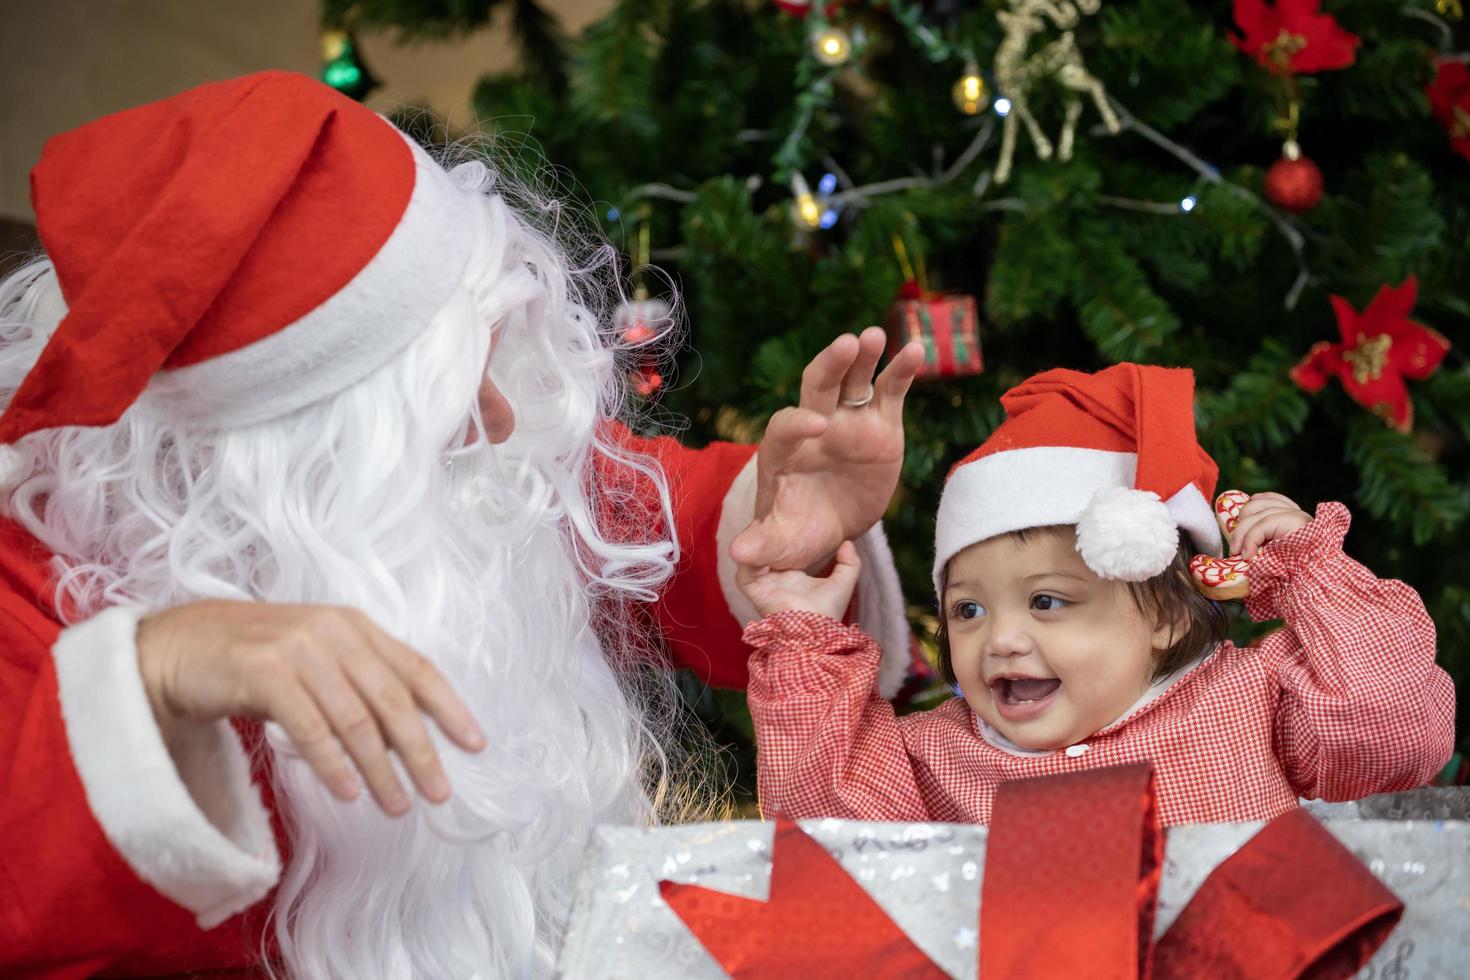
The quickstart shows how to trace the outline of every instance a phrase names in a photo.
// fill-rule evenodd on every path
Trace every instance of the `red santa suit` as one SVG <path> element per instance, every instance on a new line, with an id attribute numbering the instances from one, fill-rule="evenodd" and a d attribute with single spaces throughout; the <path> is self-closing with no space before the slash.
<path id="1" fill-rule="evenodd" d="M 138 675 L 133 635 L 137 615 L 119 608 L 64 630 L 54 613 L 51 556 L 14 522 L 2 521 L 0 533 L 0 743 L 7 747 L 0 779 L 0 969 L 6 976 L 87 977 L 102 973 L 143 976 L 236 968 L 246 971 L 259 961 L 269 895 L 285 858 L 285 839 L 270 831 L 267 775 L 251 771 L 239 732 L 224 723 L 196 727 L 171 752 L 162 740 Z M 726 598 L 738 594 L 722 555 L 749 515 L 752 447 L 724 443 L 693 451 L 663 439 L 642 445 L 655 451 L 671 475 L 682 558 L 674 578 L 651 611 L 664 633 L 672 666 L 686 667 L 713 685 L 744 687 L 749 649 L 741 642 L 742 614 Z M 877 529 L 859 542 L 875 572 L 863 587 L 875 597 L 863 621 L 893 641 L 884 660 L 889 677 L 899 680 L 909 659 L 905 623 L 884 613 L 901 607 L 885 542 Z"/>
<path id="2" fill-rule="evenodd" d="M 418 298 L 442 287 L 447 253 L 464 265 L 469 246 L 436 219 L 433 195 L 451 194 L 437 165 L 373 113 L 300 76 L 267 73 L 211 86 L 105 119 L 53 141 L 33 176 L 39 226 L 65 295 L 68 315 L 0 419 L 0 444 L 50 426 L 112 424 L 162 368 L 182 384 L 156 394 L 221 427 L 251 422 L 238 414 L 266 402 L 307 404 L 367 375 L 423 328 L 412 310 L 374 315 L 404 284 L 357 274 L 384 254 L 407 266 Z M 272 815 L 268 775 L 250 762 L 251 725 L 186 722 L 165 745 L 139 675 L 135 637 L 139 611 L 116 606 L 65 629 L 56 611 L 53 557 L 16 523 L 0 520 L 0 919 L 0 975 L 13 976 L 159 975 L 259 969 L 272 893 L 288 854 Z M 681 554 L 673 578 L 649 612 L 666 640 L 670 666 L 686 666 L 708 683 L 740 687 L 747 679 L 741 627 L 755 617 L 735 588 L 727 545 L 750 519 L 754 493 L 753 447 L 722 444 L 699 450 L 622 436 L 659 459 L 668 474 L 675 527 L 638 528 L 676 538 Z M 910 656 L 898 583 L 879 528 L 861 540 L 869 573 L 863 586 L 861 619 L 889 647 L 884 686 L 895 692 Z M 245 288 L 267 248 L 313 249 L 312 229 L 331 228 L 332 247 L 309 261 L 322 296 Z M 149 263 L 129 250 L 152 235 L 165 242 L 190 289 L 171 294 L 163 317 Z M 317 350 L 298 364 L 281 358 L 275 337 L 304 323 Z M 154 344 L 111 348 L 87 343 L 87 331 L 133 328 Z M 179 325 L 177 336 L 158 338 L 158 321 Z M 200 202 L 224 202 L 201 222 Z"/>

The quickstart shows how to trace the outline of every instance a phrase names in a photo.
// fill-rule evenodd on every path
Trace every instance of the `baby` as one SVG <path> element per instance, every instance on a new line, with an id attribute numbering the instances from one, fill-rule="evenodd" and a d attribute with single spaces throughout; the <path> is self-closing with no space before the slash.
<path id="1" fill-rule="evenodd" d="M 1217 469 L 1194 437 L 1192 371 L 1124 364 L 1093 374 L 1058 369 L 1035 376 L 1001 398 L 1009 418 L 950 474 L 938 509 L 934 579 L 940 599 L 940 668 L 962 694 L 932 711 L 899 718 L 874 689 L 880 651 L 868 634 L 840 623 L 858 575 L 856 552 L 846 544 L 828 577 L 743 568 L 740 585 L 764 618 L 745 630 L 751 646 L 749 702 L 757 733 L 759 798 L 766 816 L 988 822 L 996 788 L 1007 780 L 1151 760 L 1157 773 L 1160 814 L 1165 824 L 1266 819 L 1297 806 L 1298 797 L 1344 800 L 1423 785 L 1453 751 L 1454 690 L 1449 676 L 1435 664 L 1435 629 L 1418 595 L 1404 583 L 1380 580 L 1341 550 L 1350 517 L 1342 504 L 1323 503 L 1312 518 L 1280 494 L 1257 494 L 1244 505 L 1229 541 L 1231 553 L 1250 558 L 1248 611 L 1258 620 L 1283 618 L 1285 627 L 1249 649 L 1228 643 L 1224 611 L 1198 593 L 1188 567 L 1192 553 L 1220 554 L 1220 533 L 1211 504 Z"/>

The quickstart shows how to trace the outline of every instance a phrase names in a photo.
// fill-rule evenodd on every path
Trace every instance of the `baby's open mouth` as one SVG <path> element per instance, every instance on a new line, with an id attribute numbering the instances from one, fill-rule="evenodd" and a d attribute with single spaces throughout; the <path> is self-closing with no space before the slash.
<path id="1" fill-rule="evenodd" d="M 995 703 L 1001 715 L 1009 720 L 1022 720 L 1040 715 L 1050 705 L 1061 686 L 1059 678 L 1041 678 L 1012 675 L 998 677 L 992 680 L 990 685 Z"/>

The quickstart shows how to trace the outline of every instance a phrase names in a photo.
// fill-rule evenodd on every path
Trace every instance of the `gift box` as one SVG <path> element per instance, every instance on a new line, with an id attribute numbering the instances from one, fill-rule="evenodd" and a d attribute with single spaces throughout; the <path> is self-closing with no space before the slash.
<path id="1" fill-rule="evenodd" d="M 651 829 L 598 828 L 587 851 L 559 966 L 565 977 L 808 977 L 1147 976 L 1282 976 L 1443 977 L 1470 976 L 1470 822 L 1454 819 L 1376 819 L 1340 806 L 1319 818 L 1302 809 L 1271 822 L 1182 826 L 1163 832 L 1151 825 L 1151 790 L 1097 795 L 1097 786 L 1055 785 L 1088 773 L 1024 782 L 1053 784 L 1007 816 L 1000 795 L 991 827 L 934 823 L 901 824 L 829 819 L 795 823 L 742 821 Z M 1464 813 L 1463 790 L 1458 797 L 1389 806 L 1401 813 Z M 1056 966 L 1055 955 L 1073 956 L 1071 969 Z"/>
<path id="2" fill-rule="evenodd" d="M 890 311 L 887 327 L 890 355 L 911 341 L 918 340 L 924 345 L 925 359 L 918 373 L 919 377 L 938 378 L 978 375 L 984 370 L 980 343 L 977 305 L 973 296 L 954 293 L 927 293 L 910 283 L 905 285 Z"/>

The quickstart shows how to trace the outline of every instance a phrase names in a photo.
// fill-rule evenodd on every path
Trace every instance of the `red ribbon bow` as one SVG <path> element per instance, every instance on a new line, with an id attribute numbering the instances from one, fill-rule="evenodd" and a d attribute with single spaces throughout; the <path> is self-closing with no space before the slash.
<path id="1" fill-rule="evenodd" d="M 1300 810 L 1278 817 L 1213 872 L 1160 941 L 1151 940 L 1163 855 L 1163 833 L 1158 823 L 1151 765 L 1136 765 L 1008 783 L 999 789 L 987 843 L 980 920 L 980 975 L 982 980 L 1084 976 L 1095 978 L 1348 978 L 1369 960 L 1398 922 L 1404 905 L 1320 824 Z M 660 881 L 660 894 L 733 978 L 940 978 L 945 976 L 822 847 L 790 820 L 777 819 L 769 902 L 761 902 L 697 886 Z"/>

